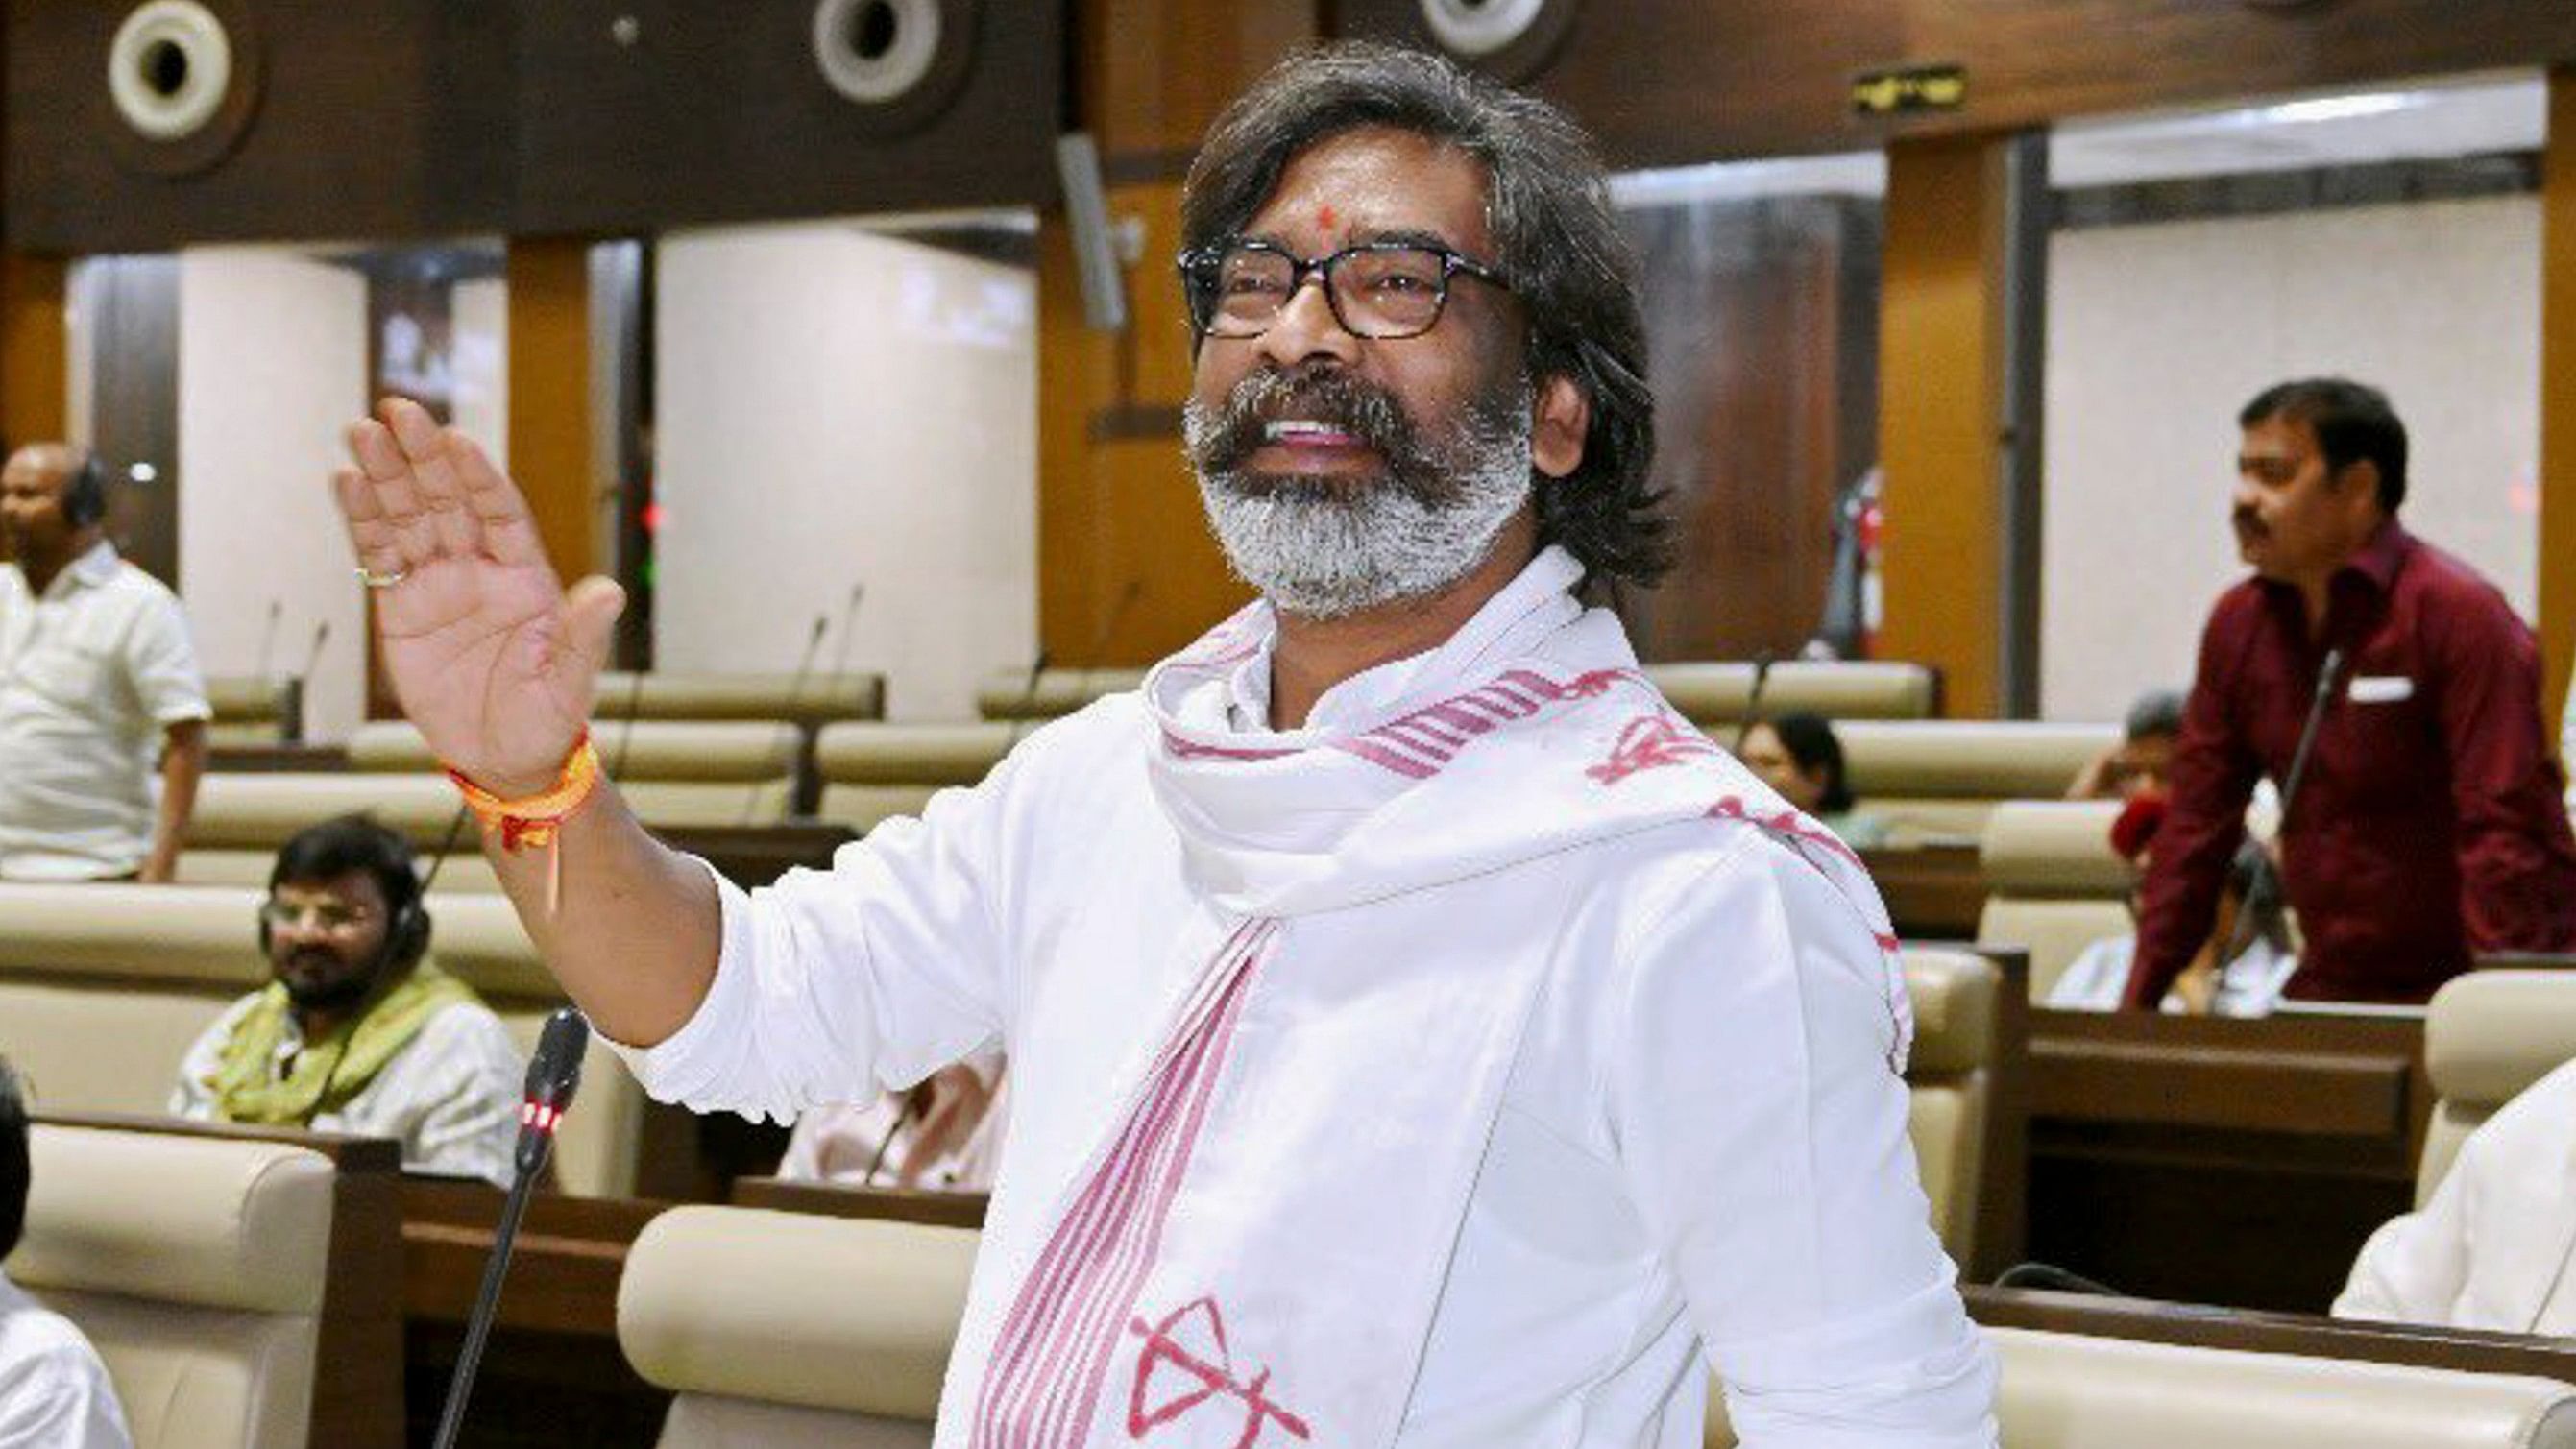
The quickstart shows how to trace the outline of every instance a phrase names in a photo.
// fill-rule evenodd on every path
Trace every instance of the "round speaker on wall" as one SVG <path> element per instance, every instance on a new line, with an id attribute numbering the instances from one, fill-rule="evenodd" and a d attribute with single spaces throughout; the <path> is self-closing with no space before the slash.
<path id="1" fill-rule="evenodd" d="M 856 108 L 873 131 L 888 136 L 915 129 L 939 115 L 953 99 L 968 70 L 974 42 L 975 0 L 817 0 L 812 21 L 812 53 L 826 83 Z"/>
<path id="2" fill-rule="evenodd" d="M 247 17 L 236 0 L 148 0 L 131 11 L 118 26 L 107 49 L 107 94 L 127 144 L 118 148 L 145 169 L 169 174 L 201 169 L 219 159 L 239 137 L 249 119 L 257 94 L 258 65 Z"/>
<path id="3" fill-rule="evenodd" d="M 1417 0 L 1421 20 L 1435 44 L 1452 56 L 1513 83 L 1528 80 L 1547 64 L 1568 32 L 1578 6 L 1575 0 Z"/>

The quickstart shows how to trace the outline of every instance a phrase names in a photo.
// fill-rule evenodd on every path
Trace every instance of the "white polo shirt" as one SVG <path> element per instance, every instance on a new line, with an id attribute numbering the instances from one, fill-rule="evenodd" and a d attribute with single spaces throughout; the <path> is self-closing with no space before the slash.
<path id="1" fill-rule="evenodd" d="M 123 560 L 103 541 L 61 571 L 38 597 L 17 563 L 0 564 L 0 879 L 69 880 L 125 875 L 139 869 L 149 852 L 158 802 L 157 763 L 167 725 L 211 714 L 179 600 L 165 585 Z"/>

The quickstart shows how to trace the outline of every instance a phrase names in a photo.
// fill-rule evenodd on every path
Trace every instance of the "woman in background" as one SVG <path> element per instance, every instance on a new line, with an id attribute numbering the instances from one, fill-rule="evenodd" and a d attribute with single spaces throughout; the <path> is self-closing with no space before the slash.
<path id="1" fill-rule="evenodd" d="M 1744 736 L 1738 755 L 1743 763 L 1799 810 L 1817 820 L 1855 850 L 1884 844 L 1888 833 L 1884 820 L 1857 809 L 1846 778 L 1843 750 L 1828 721 L 1811 713 L 1790 713 L 1753 724 Z"/>

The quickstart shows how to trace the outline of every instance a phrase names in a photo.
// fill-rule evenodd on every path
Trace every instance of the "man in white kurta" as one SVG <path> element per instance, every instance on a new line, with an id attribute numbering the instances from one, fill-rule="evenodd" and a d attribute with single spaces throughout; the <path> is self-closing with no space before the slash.
<path id="1" fill-rule="evenodd" d="M 2512 1099 L 2466 1139 L 2445 1176 L 2422 1208 L 2384 1224 L 2366 1243 L 2332 1312 L 2337 1317 L 2564 1336 L 2576 1333 L 2576 1185 L 2576 1061 L 2562 1065 Z"/>
<path id="2" fill-rule="evenodd" d="M 1156 1060 L 1253 930 L 1305 938 L 1229 1002 L 1232 1060 L 1185 1109 L 1207 1113 L 1185 1171 L 1210 1178 L 1208 1219 L 1282 1197 L 1292 1232 L 1259 1260 L 1209 1253 L 1206 1279 L 1155 1271 L 1092 1313 L 1091 1412 L 1113 1426 L 1200 1387 L 1154 1354 L 1163 1331 L 1306 1425 L 1314 1442 L 1431 1445 L 1697 1445 L 1703 1347 L 1728 1385 L 1734 1427 L 1750 1446 L 1985 1444 L 1988 1371 L 1931 1230 L 1905 1132 L 1900 989 L 1865 909 L 1824 867 L 1837 849 L 1661 709 L 1610 617 L 1568 597 L 1577 566 L 1550 551 L 1438 652 L 1359 675 L 1325 697 L 1302 736 L 1227 727 L 1228 714 L 1258 715 L 1259 651 L 1219 670 L 1165 665 L 1144 697 L 1117 697 L 1034 735 L 992 778 L 846 850 L 834 869 L 748 896 L 724 886 L 724 951 L 713 991 L 685 1030 L 631 1061 L 654 1096 L 777 1116 L 906 1081 L 997 1038 L 1013 1061 L 1015 1113 L 942 1418 L 941 1445 L 1052 1442 L 989 1398 L 996 1338 L 1113 1146 L 1114 1132 L 1148 1090 Z M 1512 672 L 1564 682 L 1610 670 L 1616 685 L 1476 738 L 1426 781 L 1322 742 L 1404 738 L 1383 727 Z M 1679 778 L 1764 820 L 1624 818 L 1599 834 L 1547 813 L 1530 780 L 1486 779 L 1481 752 L 1563 753 L 1565 791 L 1613 792 Z M 1625 717 L 1658 721 L 1681 756 L 1612 783 Z M 1234 1443 L 1251 1401 L 1220 1396 L 1165 1422 L 1205 1419 L 1205 1444 Z M 1279 1354 L 1283 1323 L 1340 1347 L 1311 1367 Z M 1197 1228 L 1185 1202 L 1160 1225 L 1164 1253 Z"/>
<path id="3" fill-rule="evenodd" d="M 747 896 L 652 841 L 610 789 L 581 793 L 595 757 L 580 736 L 618 595 L 598 580 L 559 593 L 518 494 L 467 441 L 403 403 L 354 428 L 340 496 L 404 707 L 454 769 L 498 801 L 499 875 L 549 962 L 657 1097 L 777 1116 L 873 1096 L 994 1045 L 1012 1062 L 1010 1127 L 936 1433 L 940 1447 L 1696 1446 L 1711 1364 L 1752 1449 L 1967 1449 L 1994 1444 L 1993 1371 L 1932 1232 L 1906 1134 L 1907 1003 L 1883 909 L 1855 857 L 1679 718 L 1644 679 L 1615 616 L 1578 596 L 1661 573 L 1642 320 L 1598 167 L 1565 117 L 1422 54 L 1340 45 L 1283 64 L 1214 126 L 1184 196 L 1181 272 L 1197 350 L 1184 442 L 1227 560 L 1263 597 L 1120 695 L 1034 734 L 976 789 L 948 793 L 812 871 Z M 526 810 L 560 826 L 550 852 L 507 850 Z"/>

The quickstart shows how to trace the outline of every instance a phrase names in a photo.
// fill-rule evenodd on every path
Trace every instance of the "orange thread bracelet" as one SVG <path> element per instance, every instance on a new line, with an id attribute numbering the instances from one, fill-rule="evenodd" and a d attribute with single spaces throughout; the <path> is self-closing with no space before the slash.
<path id="1" fill-rule="evenodd" d="M 554 844 L 559 826 L 591 796 L 603 774 L 586 728 L 551 787 L 540 794 L 508 800 L 494 795 L 451 766 L 445 770 L 486 832 L 498 834 L 504 851 L 515 853 L 524 847 L 547 848 Z"/>

